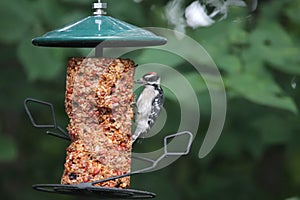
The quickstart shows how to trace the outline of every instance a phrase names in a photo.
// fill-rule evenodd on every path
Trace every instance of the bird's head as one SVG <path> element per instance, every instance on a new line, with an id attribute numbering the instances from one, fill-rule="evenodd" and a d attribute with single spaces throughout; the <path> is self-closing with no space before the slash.
<path id="1" fill-rule="evenodd" d="M 160 76 L 155 72 L 149 72 L 147 73 L 141 78 L 135 81 L 135 83 L 139 84 L 148 85 L 156 85 L 154 84 L 159 85 L 160 83 Z"/>

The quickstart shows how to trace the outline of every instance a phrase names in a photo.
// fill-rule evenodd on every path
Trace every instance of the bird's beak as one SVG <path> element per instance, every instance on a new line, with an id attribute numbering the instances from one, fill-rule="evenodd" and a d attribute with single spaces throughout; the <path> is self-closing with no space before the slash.
<path id="1" fill-rule="evenodd" d="M 134 83 L 139 84 L 144 84 L 146 82 L 142 79 L 137 79 L 139 80 L 134 81 Z"/>

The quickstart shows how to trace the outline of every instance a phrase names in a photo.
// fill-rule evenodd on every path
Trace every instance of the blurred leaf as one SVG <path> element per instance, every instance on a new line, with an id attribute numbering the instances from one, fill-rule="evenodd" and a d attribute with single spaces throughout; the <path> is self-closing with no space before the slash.
<path id="1" fill-rule="evenodd" d="M 17 148 L 14 142 L 11 138 L 1 135 L 0 136 L 0 162 L 8 162 L 13 160 L 16 159 L 17 155 Z"/>
<path id="2" fill-rule="evenodd" d="M 0 22 L 1 26 L 0 33 L 0 39 L 2 42 L 9 43 L 16 42 L 22 39 L 28 30 L 30 30 L 31 24 L 35 21 L 34 14 L 34 9 L 33 11 L 26 0 L 20 0 L 16 1 L 0 1 L 0 11 L 1 15 Z"/>
<path id="3" fill-rule="evenodd" d="M 284 11 L 288 18 L 294 23 L 300 25 L 300 12 L 299 14 L 300 6 L 300 1 L 291 1 L 291 3 L 289 5 Z"/>
<path id="4" fill-rule="evenodd" d="M 248 41 L 248 33 L 244 29 L 243 27 L 244 23 L 236 21 L 238 22 L 235 23 L 231 22 L 230 25 L 230 30 L 228 30 L 229 33 L 227 37 L 231 43 L 242 45 L 242 44 L 246 44 Z"/>
<path id="5" fill-rule="evenodd" d="M 217 151 L 219 155 L 223 155 L 227 157 L 233 158 L 237 158 L 241 153 L 243 148 L 243 144 L 240 141 L 239 135 L 237 134 L 227 132 L 223 134 L 222 135 L 222 143 L 221 143 L 215 147 L 215 151 Z M 230 147 L 230 149 L 227 148 Z"/>
<path id="6" fill-rule="evenodd" d="M 238 19 L 233 18 L 225 20 L 221 22 L 217 23 L 213 26 L 203 29 L 199 29 L 191 33 L 197 41 L 201 41 L 201 45 L 203 45 L 219 68 L 228 73 L 235 73 L 241 71 L 242 63 L 239 55 L 241 54 L 243 49 L 245 45 L 248 45 L 248 33 L 244 29 L 245 21 L 243 17 L 244 13 L 243 14 L 239 13 L 240 14 Z"/>
<path id="7" fill-rule="evenodd" d="M 145 25 L 146 21 L 145 14 L 143 11 L 142 5 L 140 4 L 134 3 L 133 1 L 129 0 L 130 1 L 126 0 L 124 1 L 118 1 L 118 3 L 112 2 L 110 2 L 115 4 L 112 4 L 108 3 L 108 6 L 107 11 L 109 14 L 110 15 L 121 20 L 123 20 L 127 22 L 137 26 L 141 26 Z M 148 7 L 149 12 L 151 12 L 149 9 Z"/>
<path id="8" fill-rule="evenodd" d="M 298 109 L 291 97 L 284 95 L 280 87 L 266 74 L 261 71 L 260 70 L 260 74 L 255 76 L 250 73 L 245 74 L 241 74 L 233 76 L 230 76 L 230 78 L 225 79 L 225 84 L 233 91 L 239 94 L 245 98 L 253 102 L 264 105 L 271 106 L 287 110 L 297 114 Z"/>
<path id="9" fill-rule="evenodd" d="M 299 56 L 300 49 L 294 45 L 290 36 L 285 32 L 281 26 L 276 23 L 271 22 L 267 21 L 263 21 L 258 25 L 257 29 L 250 34 L 249 40 L 251 47 L 247 49 L 244 53 L 246 62 L 251 62 L 252 59 L 261 60 L 267 62 L 271 64 L 270 66 L 275 68 L 281 71 L 288 73 L 300 74 L 300 66 L 299 68 L 300 60 Z"/>
<path id="10" fill-rule="evenodd" d="M 53 49 L 45 48 L 39 48 L 32 45 L 29 40 L 23 40 L 20 44 L 18 48 L 18 56 L 21 62 L 24 67 L 28 77 L 31 80 L 50 80 L 55 78 L 64 71 L 66 64 L 62 63 L 64 62 L 62 58 L 61 50 L 52 48 Z"/>
<path id="11" fill-rule="evenodd" d="M 240 140 L 242 140 L 243 145 L 246 151 L 250 153 L 251 156 L 256 159 L 261 157 L 265 149 L 266 144 L 262 141 L 261 137 L 261 133 L 257 131 L 251 131 L 245 132 L 247 131 L 240 131 L 245 133 L 243 135 L 242 134 Z"/>
<path id="12" fill-rule="evenodd" d="M 289 198 L 284 199 L 286 200 L 300 200 L 300 198 L 298 197 L 291 197 Z"/>
<path id="13" fill-rule="evenodd" d="M 64 9 L 60 5 L 61 2 L 54 0 L 50 1 L 46 0 L 38 0 L 31 4 L 31 10 L 32 8 L 35 12 L 36 10 L 35 17 L 37 17 L 41 24 L 51 27 L 59 26 L 61 24 L 57 24 L 61 21 L 60 19 L 61 17 L 68 14 L 69 13 L 64 13 Z"/>
<path id="14" fill-rule="evenodd" d="M 269 114 L 270 115 L 265 115 L 261 116 L 256 120 L 252 123 L 254 127 L 260 134 L 264 143 L 271 144 L 271 145 L 282 144 L 286 144 L 290 139 L 292 135 L 293 131 L 293 127 L 287 125 L 287 122 L 280 117 Z"/>
<path id="15" fill-rule="evenodd" d="M 288 2 L 290 0 L 282 1 L 273 0 L 273 1 L 266 2 L 263 6 L 257 5 L 260 7 L 258 7 L 262 16 L 261 17 L 260 19 L 264 19 L 272 21 L 276 21 L 280 18 L 280 14 L 283 10 L 283 9 Z M 297 0 L 291 0 L 294 1 L 299 1 Z"/>
<path id="16" fill-rule="evenodd" d="M 272 48 L 279 48 L 292 47 L 293 45 L 291 38 L 291 36 L 287 34 L 287 33 L 280 24 L 271 21 L 265 20 L 261 20 L 255 30 L 250 35 L 249 41 L 252 45 L 257 46 L 263 46 L 267 49 L 272 50 Z M 272 34 L 269 33 L 271 32 Z"/>
<path id="17" fill-rule="evenodd" d="M 240 59 L 235 56 L 231 55 L 229 55 L 223 54 L 225 55 L 220 55 L 217 61 L 217 64 L 220 68 L 224 69 L 227 73 L 231 73 L 235 74 L 241 72 L 242 68 L 242 67 Z"/>
<path id="18" fill-rule="evenodd" d="M 289 152 L 287 160 L 287 164 L 289 168 L 289 174 L 291 178 L 298 187 L 300 186 L 300 161 L 299 156 L 300 158 L 300 153 L 299 149 L 297 150 L 292 151 L 294 152 Z"/>
<path id="19" fill-rule="evenodd" d="M 267 61 L 271 64 L 269 66 L 276 69 L 281 71 L 285 73 L 291 74 L 298 75 L 300 74 L 300 56 L 299 58 L 300 53 L 300 49 L 295 47 L 296 48 L 290 47 L 292 48 L 276 49 L 273 52 L 273 54 L 272 59 L 271 59 Z"/>

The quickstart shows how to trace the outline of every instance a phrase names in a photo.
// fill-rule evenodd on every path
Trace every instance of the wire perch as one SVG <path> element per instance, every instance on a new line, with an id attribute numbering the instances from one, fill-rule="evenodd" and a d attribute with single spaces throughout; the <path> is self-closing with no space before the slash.
<path id="1" fill-rule="evenodd" d="M 63 139 L 70 141 L 70 138 L 67 132 L 57 124 L 53 104 L 43 101 L 31 98 L 27 98 L 26 100 L 25 98 L 24 104 L 25 110 L 33 126 L 37 128 L 51 128 L 55 129 L 59 131 L 59 133 L 58 133 L 51 131 L 46 131 L 47 134 L 50 135 Z M 28 104 L 39 104 L 50 108 L 51 112 L 51 115 L 53 123 L 51 124 L 38 124 L 34 118 L 31 111 L 30 110 L 30 105 Z"/>

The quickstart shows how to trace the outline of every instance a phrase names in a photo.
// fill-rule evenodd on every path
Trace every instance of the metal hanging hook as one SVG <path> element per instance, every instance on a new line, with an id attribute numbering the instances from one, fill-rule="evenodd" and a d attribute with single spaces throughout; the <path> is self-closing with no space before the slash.
<path id="1" fill-rule="evenodd" d="M 108 14 L 102 9 L 106 9 L 107 7 L 107 3 L 102 3 L 101 0 L 97 0 L 99 1 L 97 3 L 93 3 L 93 9 L 95 9 L 95 12 L 94 10 L 93 14 L 99 16 Z"/>

